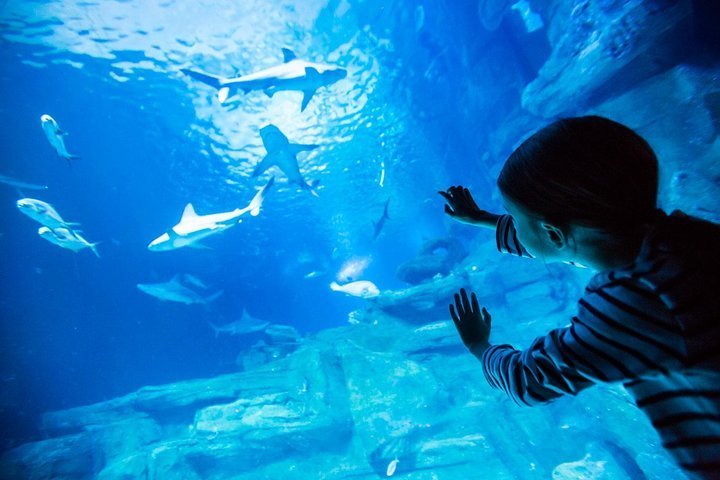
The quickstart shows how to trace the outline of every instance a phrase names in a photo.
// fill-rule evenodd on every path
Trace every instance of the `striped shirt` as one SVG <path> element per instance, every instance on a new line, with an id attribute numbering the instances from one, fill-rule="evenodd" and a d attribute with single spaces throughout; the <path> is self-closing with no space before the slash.
<path id="1" fill-rule="evenodd" d="M 503 391 L 518 404 L 531 406 L 546 403 L 562 395 L 574 395 L 597 382 L 622 382 L 639 407 L 648 417 L 660 436 L 664 447 L 691 478 L 720 480 L 720 226 L 691 217 L 677 211 L 669 216 L 664 213 L 644 240 L 639 254 L 633 263 L 625 268 L 597 273 L 587 286 L 569 326 L 556 329 L 534 340 L 527 350 L 519 351 L 508 345 L 493 345 L 482 356 L 483 370 L 489 385 Z M 530 257 L 518 240 L 512 217 L 505 215 L 498 220 L 496 234 L 498 249 L 502 252 Z"/>

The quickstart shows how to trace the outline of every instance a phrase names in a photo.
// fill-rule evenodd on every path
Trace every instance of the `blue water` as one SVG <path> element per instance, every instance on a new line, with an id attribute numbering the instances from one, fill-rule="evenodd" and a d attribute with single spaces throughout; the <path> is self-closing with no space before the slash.
<path id="1" fill-rule="evenodd" d="M 345 324 L 348 312 L 358 307 L 358 300 L 331 292 L 327 286 L 344 262 L 355 257 L 373 258 L 364 275 L 384 289 L 404 285 L 393 275 L 397 264 L 412 257 L 426 239 L 444 235 L 447 227 L 435 192 L 455 180 L 475 184 L 481 167 L 465 160 L 475 154 L 462 139 L 473 134 L 455 123 L 456 113 L 442 103 L 453 98 L 451 83 L 458 72 L 447 70 L 462 40 L 398 31 L 397 38 L 380 39 L 404 7 L 370 6 L 338 19 L 324 2 L 281 2 L 259 11 L 252 2 L 222 7 L 224 21 L 207 16 L 196 30 L 183 25 L 214 2 L 193 7 L 169 4 L 138 18 L 139 3 L 8 2 L 6 6 L 1 64 L 3 175 L 50 186 L 47 191 L 22 193 L 51 203 L 66 220 L 82 223 L 86 239 L 99 242 L 100 260 L 86 250 L 76 254 L 46 242 L 36 234 L 38 225 L 16 210 L 17 191 L 2 186 L 2 299 L 3 376 L 11 378 L 12 406 L 4 411 L 8 422 L 23 431 L 31 430 L 40 412 L 108 399 L 143 386 L 235 370 L 235 356 L 249 338 L 216 338 L 206 321 L 235 321 L 244 307 L 256 317 L 294 326 L 303 333 Z M 253 181 L 247 177 L 263 154 L 258 128 L 272 121 L 294 142 L 322 145 L 301 161 L 309 179 L 321 179 L 320 199 L 285 183 L 281 172 L 261 215 L 205 242 L 212 250 L 187 249 L 164 253 L 149 253 L 147 244 L 177 222 L 187 201 L 203 215 L 245 206 L 270 173 Z M 349 71 L 348 79 L 318 92 L 306 111 L 300 114 L 300 93 L 280 92 L 271 100 L 259 91 L 246 95 L 233 109 L 219 106 L 211 89 L 180 74 L 180 67 L 194 66 L 219 73 L 250 72 L 282 62 L 281 48 L 290 44 L 302 58 L 344 65 Z M 225 294 L 208 308 L 161 302 L 136 290 L 135 284 L 168 281 L 175 273 L 191 273 Z M 67 150 L 82 156 L 70 166 L 56 155 L 40 128 L 40 115 L 51 114 L 67 132 Z M 373 226 L 389 197 L 391 219 L 381 237 L 372 242 Z M 397 68 L 388 41 L 410 50 L 405 68 Z M 442 11 L 461 22 L 463 8 L 445 6 Z M 432 89 L 414 86 L 427 83 L 422 74 L 436 75 Z M 357 28 L 363 21 L 372 21 L 379 34 Z M 303 278 L 314 269 L 327 270 L 319 278 Z M 197 52 L 196 45 L 205 45 L 215 57 Z M 437 130 L 435 123 L 445 120 L 451 128 Z M 426 22 L 441 13 L 428 8 Z M 386 175 L 383 187 L 378 186 L 384 162 Z"/>
<path id="2" fill-rule="evenodd" d="M 0 184 L 0 316 L 3 449 L 41 437 L 40 416 L 45 412 L 94 403 L 129 393 L 139 388 L 237 371 L 236 356 L 262 338 L 262 334 L 216 337 L 208 322 L 225 323 L 239 319 L 244 308 L 255 318 L 295 327 L 302 336 L 348 324 L 348 313 L 364 306 L 364 300 L 330 291 L 328 286 L 349 259 L 369 259 L 361 278 L 371 280 L 382 290 L 405 288 L 395 271 L 430 239 L 453 236 L 470 250 L 477 238 L 492 236 L 445 219 L 436 191 L 461 182 L 473 190 L 477 202 L 490 211 L 502 211 L 493 182 L 504 158 L 528 131 L 546 121 L 535 115 L 520 116 L 522 89 L 535 78 L 552 51 L 546 27 L 529 33 L 519 12 L 506 8 L 494 29 L 483 29 L 478 12 L 494 2 L 346 0 L 200 1 L 10 1 L 0 2 L 0 174 L 50 187 L 44 191 L 22 191 Z M 273 66 L 282 61 L 281 47 L 291 47 L 301 59 L 343 66 L 348 77 L 319 90 L 303 113 L 298 92 L 239 94 L 229 106 L 220 106 L 212 89 L 180 73 L 190 67 L 230 76 Z M 179 221 L 185 203 L 192 202 L 200 215 L 243 208 L 272 174 L 277 178 L 260 215 L 203 242 L 209 248 L 150 253 L 147 244 Z M 319 199 L 289 183 L 276 168 L 252 179 L 251 172 L 264 155 L 259 129 L 272 122 L 294 142 L 320 146 L 298 157 L 307 180 L 319 180 Z M 22 194 L 51 203 L 66 220 L 81 223 L 84 237 L 98 243 L 99 259 L 86 250 L 74 254 L 38 237 L 37 224 L 19 212 L 14 203 Z M 136 283 L 165 282 L 178 273 L 192 274 L 223 296 L 207 306 L 162 302 L 137 290 Z M 82 158 L 68 163 L 57 156 L 41 131 L 40 115 L 51 114 L 67 132 L 67 149 Z M 390 219 L 377 239 L 373 239 L 373 227 L 389 198 Z M 499 130 L 511 118 L 515 127 Z M 602 92 L 602 99 L 622 92 Z"/>

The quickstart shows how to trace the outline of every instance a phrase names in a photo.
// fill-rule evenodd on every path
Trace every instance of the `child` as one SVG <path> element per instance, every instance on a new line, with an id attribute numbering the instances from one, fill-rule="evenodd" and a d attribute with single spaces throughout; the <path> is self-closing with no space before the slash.
<path id="1" fill-rule="evenodd" d="M 559 120 L 537 132 L 512 153 L 500 173 L 498 184 L 508 215 L 494 215 L 478 208 L 468 190 L 458 185 L 440 193 L 446 199 L 445 212 L 457 221 L 496 229 L 498 250 L 526 257 L 584 265 L 598 272 L 588 285 L 569 326 L 555 329 L 533 341 L 529 348 L 521 352 L 508 345 L 490 345 L 491 317 L 485 308 L 480 309 L 474 292 L 469 297 L 463 288 L 449 311 L 464 344 L 481 362 L 486 379 L 492 387 L 501 389 L 517 403 L 531 406 L 546 403 L 564 394 L 574 395 L 597 382 L 621 381 L 657 430 L 664 446 L 691 478 L 720 480 L 720 226 L 674 211 L 670 216 L 657 209 L 658 167 L 656 156 L 646 141 L 629 128 L 605 118 L 590 116 Z"/>

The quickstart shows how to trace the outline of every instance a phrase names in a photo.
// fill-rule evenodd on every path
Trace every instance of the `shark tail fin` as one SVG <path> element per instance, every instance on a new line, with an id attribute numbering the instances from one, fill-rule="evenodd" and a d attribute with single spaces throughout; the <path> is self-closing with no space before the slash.
<path id="1" fill-rule="evenodd" d="M 98 245 L 102 242 L 93 242 L 95 243 L 91 243 L 89 248 L 90 248 L 97 258 L 101 258 L 97 249 L 97 245 Z"/>
<path id="2" fill-rule="evenodd" d="M 218 299 L 224 292 L 224 290 L 220 290 L 215 293 L 207 297 L 206 298 L 206 303 L 211 303 Z"/>
<path id="3" fill-rule="evenodd" d="M 320 184 L 320 180 L 319 179 L 315 179 L 315 180 L 305 184 L 307 189 L 314 197 L 319 198 L 319 194 L 318 194 L 316 189 L 319 184 Z"/>
<path id="4" fill-rule="evenodd" d="M 274 175 L 263 188 L 257 192 L 251 201 L 246 209 L 252 216 L 256 216 L 260 213 L 260 209 L 264 200 L 266 192 L 271 188 L 274 183 Z"/>
<path id="5" fill-rule="evenodd" d="M 190 69 L 180 69 L 183 73 L 212 87 L 217 89 L 221 88 L 223 83 L 226 79 L 222 77 Z"/>
<path id="6" fill-rule="evenodd" d="M 214 332 L 215 336 L 216 339 L 217 337 L 218 339 L 220 330 L 219 327 L 217 325 L 209 321 L 208 320 L 207 324 L 211 327 Z"/>

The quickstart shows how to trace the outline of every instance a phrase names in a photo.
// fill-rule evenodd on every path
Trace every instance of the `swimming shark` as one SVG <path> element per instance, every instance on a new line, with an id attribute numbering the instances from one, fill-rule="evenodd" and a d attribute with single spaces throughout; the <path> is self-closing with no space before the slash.
<path id="1" fill-rule="evenodd" d="M 20 211 L 34 220 L 51 229 L 61 228 L 69 228 L 79 224 L 64 221 L 52 205 L 41 200 L 30 198 L 22 198 L 15 203 Z"/>
<path id="2" fill-rule="evenodd" d="M 278 127 L 272 124 L 268 124 L 260 129 L 260 135 L 267 154 L 256 166 L 252 174 L 253 178 L 258 176 L 271 167 L 276 165 L 287 176 L 289 181 L 298 185 L 303 189 L 309 191 L 313 196 L 319 197 L 315 189 L 319 181 L 308 183 L 301 174 L 296 156 L 299 152 L 312 150 L 318 147 L 318 145 L 312 144 L 296 144 L 290 143 L 287 137 L 282 133 Z"/>
<path id="3" fill-rule="evenodd" d="M 35 184 L 15 179 L 4 175 L 0 175 L 0 183 L 15 187 L 19 189 L 28 190 L 44 190 L 48 189 L 48 186 L 44 185 Z"/>
<path id="4" fill-rule="evenodd" d="M 175 275 L 170 281 L 151 284 L 143 284 L 139 283 L 136 285 L 138 289 L 147 294 L 155 297 L 163 301 L 170 301 L 187 304 L 205 304 L 210 303 L 217 299 L 223 292 L 223 290 L 218 291 L 213 294 L 206 297 L 191 289 L 187 286 L 183 284 L 183 276 L 179 275 Z"/>
<path id="5" fill-rule="evenodd" d="M 48 140 L 60 157 L 65 159 L 69 162 L 71 160 L 80 158 L 79 156 L 71 154 L 68 152 L 64 142 L 64 138 L 67 134 L 67 132 L 61 129 L 59 125 L 55 119 L 49 115 L 43 114 L 41 117 L 41 124 L 44 132 Z"/>
<path id="6" fill-rule="evenodd" d="M 39 228 L 38 233 L 41 237 L 56 245 L 76 252 L 88 248 L 100 259 L 100 256 L 96 247 L 99 242 L 90 243 L 77 231 L 62 227 L 52 229 L 46 226 L 44 226 Z"/>
<path id="7" fill-rule="evenodd" d="M 181 69 L 182 72 L 200 81 L 217 89 L 218 100 L 222 104 L 239 90 L 247 93 L 254 90 L 262 90 L 271 98 L 277 91 L 290 90 L 303 92 L 301 111 L 305 109 L 318 88 L 332 84 L 347 76 L 347 71 L 342 67 L 304 61 L 297 58 L 293 50 L 282 48 L 284 63 L 253 73 L 233 78 L 226 78 L 191 69 Z"/>
<path id="8" fill-rule="evenodd" d="M 225 334 L 233 336 L 240 335 L 245 335 L 265 330 L 271 323 L 250 316 L 244 308 L 240 319 L 229 324 L 217 325 L 211 322 L 208 322 L 215 333 L 215 337 L 217 337 L 221 334 Z"/>
<path id="9" fill-rule="evenodd" d="M 378 237 L 382 230 L 386 221 L 390 218 L 388 214 L 388 208 L 390 200 L 389 198 L 385 204 L 383 214 L 377 222 L 373 222 L 374 231 L 373 234 L 373 239 L 376 239 Z"/>
<path id="10" fill-rule="evenodd" d="M 266 194 L 274 182 L 274 177 L 271 177 L 267 184 L 257 192 L 246 208 L 237 208 L 231 211 L 206 215 L 197 215 L 191 203 L 187 204 L 182 215 L 180 222 L 148 244 L 149 251 L 168 251 L 188 246 L 198 248 L 203 248 L 198 242 L 207 237 L 221 232 L 241 222 L 241 216 L 249 212 L 253 217 L 258 215 Z"/>

